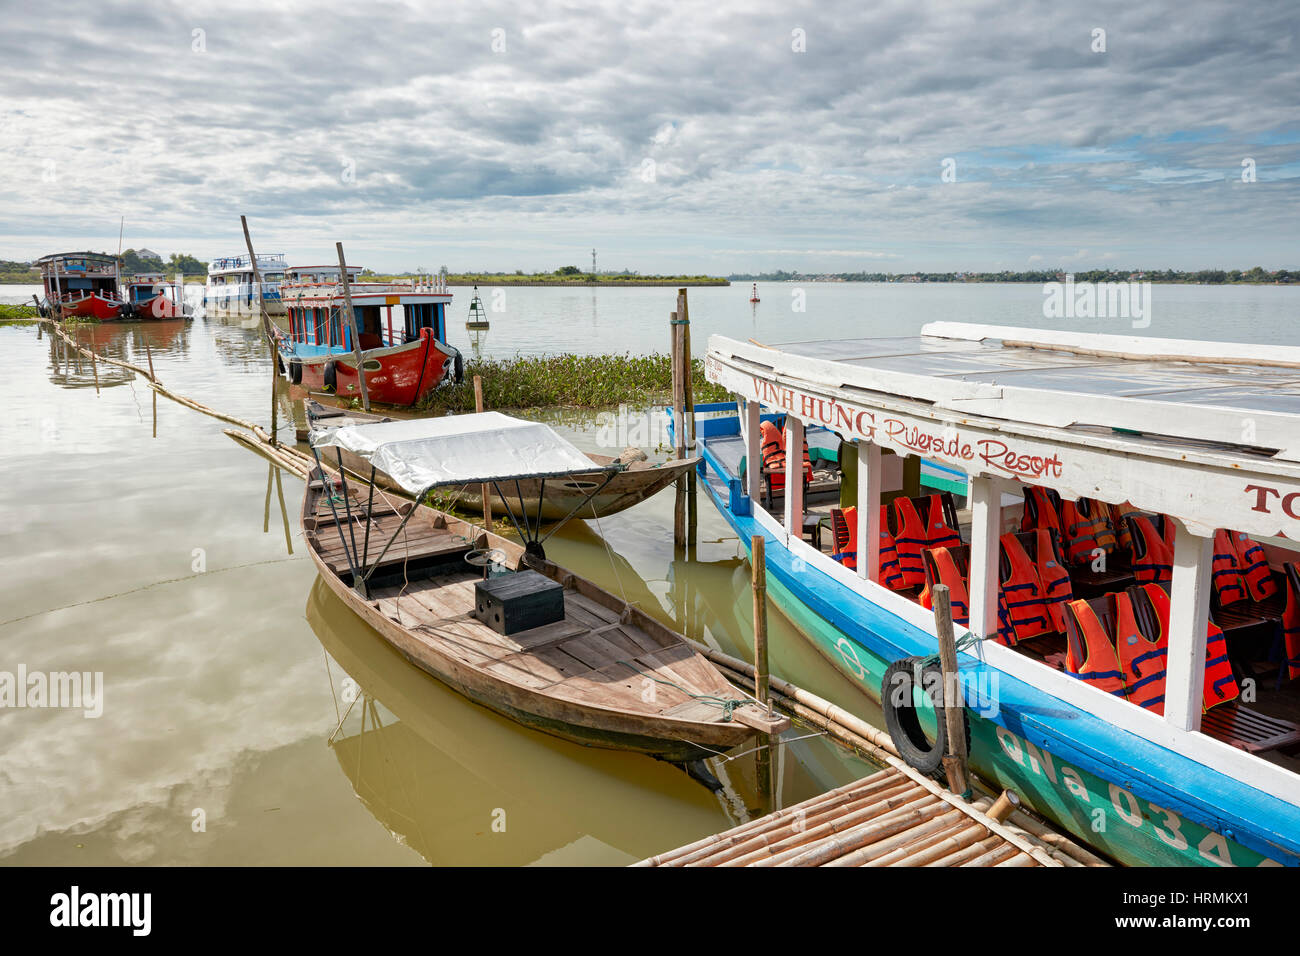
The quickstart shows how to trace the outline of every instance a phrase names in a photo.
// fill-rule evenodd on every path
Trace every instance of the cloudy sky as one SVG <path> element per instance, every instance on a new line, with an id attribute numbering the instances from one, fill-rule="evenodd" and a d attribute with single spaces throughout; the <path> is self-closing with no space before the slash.
<path id="1" fill-rule="evenodd" d="M 116 249 L 120 217 L 126 217 L 124 246 L 210 257 L 242 251 L 238 214 L 248 214 L 259 250 L 319 261 L 342 239 L 352 261 L 383 269 L 543 269 L 588 264 L 595 245 L 601 268 L 717 273 L 771 269 L 892 271 L 1064 267 L 1300 267 L 1300 20 L 1294 2 L 1065 4 L 1053 2 L 641 3 L 318 3 L 76 3 L 0 0 L 0 258 L 25 259 L 70 248 Z"/>

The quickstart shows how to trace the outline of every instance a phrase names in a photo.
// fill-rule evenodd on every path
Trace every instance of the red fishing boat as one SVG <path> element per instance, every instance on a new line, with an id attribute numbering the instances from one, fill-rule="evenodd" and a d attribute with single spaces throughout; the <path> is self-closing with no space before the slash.
<path id="1" fill-rule="evenodd" d="M 75 317 L 109 320 L 120 318 L 127 304 L 121 295 L 119 261 L 116 257 L 93 252 L 76 252 L 46 256 L 36 262 L 40 270 L 46 298 L 41 305 L 42 313 L 56 318 Z"/>
<path id="2" fill-rule="evenodd" d="M 132 317 L 145 320 L 155 320 L 183 318 L 187 312 L 183 300 L 183 287 L 167 281 L 161 273 L 135 274 L 126 283 L 126 298 Z"/>
<path id="3" fill-rule="evenodd" d="M 361 333 L 354 343 L 354 329 L 347 319 L 344 285 L 331 279 L 285 284 L 280 288 L 289 328 L 276 328 L 277 337 L 290 381 L 307 389 L 357 397 L 361 395 L 355 346 L 359 344 L 367 391 L 371 402 L 397 406 L 413 406 L 450 375 L 458 382 L 464 373 L 461 353 L 446 342 L 446 308 L 453 299 L 442 279 L 432 278 L 386 283 L 349 283 L 355 322 Z"/>

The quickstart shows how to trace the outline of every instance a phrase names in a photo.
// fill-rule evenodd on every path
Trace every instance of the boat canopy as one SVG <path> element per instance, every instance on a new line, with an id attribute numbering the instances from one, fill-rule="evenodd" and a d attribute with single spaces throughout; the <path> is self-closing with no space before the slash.
<path id="1" fill-rule="evenodd" d="M 622 469 L 617 465 L 601 467 L 547 425 L 514 418 L 496 411 L 434 418 L 346 425 L 314 431 L 311 440 L 314 448 L 333 446 L 352 452 L 392 478 L 405 491 L 416 496 L 438 486 L 498 482 L 531 478 L 548 478 L 599 472 L 615 473 Z"/>
<path id="2" fill-rule="evenodd" d="M 921 335 L 766 345 L 712 336 L 705 365 L 708 379 L 768 408 L 902 454 L 919 454 L 974 476 L 1001 477 L 1054 488 L 1070 498 L 1089 497 L 1176 516 L 1201 537 L 1225 526 L 1257 536 L 1300 535 L 1300 347 L 1201 342 L 941 322 L 924 326 Z"/>

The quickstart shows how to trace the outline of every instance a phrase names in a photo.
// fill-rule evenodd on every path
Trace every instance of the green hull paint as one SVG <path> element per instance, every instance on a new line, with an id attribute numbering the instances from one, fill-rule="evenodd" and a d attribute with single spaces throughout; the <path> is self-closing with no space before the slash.
<path id="1" fill-rule="evenodd" d="M 1255 866 L 1272 863 L 1259 853 L 1174 812 L 1136 797 L 1122 780 L 1112 782 L 1064 763 L 1054 755 L 971 710 L 971 766 L 994 790 L 1011 789 L 1036 810 L 1095 849 L 1124 864 L 1154 866 L 1218 865 Z M 890 662 L 872 655 L 810 609 L 782 581 L 769 574 L 767 592 L 775 605 L 837 669 L 853 680 L 872 701 L 879 704 L 884 671 Z M 927 729 L 933 734 L 933 721 Z"/>

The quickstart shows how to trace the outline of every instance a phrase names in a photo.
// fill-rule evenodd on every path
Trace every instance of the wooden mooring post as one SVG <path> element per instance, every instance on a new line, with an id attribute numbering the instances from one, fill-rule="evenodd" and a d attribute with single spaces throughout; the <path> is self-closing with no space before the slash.
<path id="1" fill-rule="evenodd" d="M 751 539 L 754 643 L 754 675 L 755 697 L 772 713 L 768 651 L 768 626 L 766 594 L 765 538 L 761 535 L 753 535 Z M 759 793 L 765 809 L 770 809 L 775 790 L 773 778 L 773 735 L 762 735 L 756 751 L 756 774 Z"/>
<path id="2" fill-rule="evenodd" d="M 336 246 L 348 323 L 352 330 L 354 359 L 356 363 L 364 410 L 370 412 L 370 403 L 360 342 L 360 329 L 355 320 L 355 314 L 351 297 L 350 285 L 342 242 L 336 242 Z"/>
<path id="3" fill-rule="evenodd" d="M 970 791 L 968 772 L 964 702 L 959 683 L 959 672 L 952 619 L 949 588 L 941 583 L 932 588 L 932 599 L 939 647 L 942 676 L 942 704 L 944 709 L 947 750 L 942 759 L 949 786 L 953 793 L 966 796 Z"/>
<path id="4" fill-rule="evenodd" d="M 683 368 L 683 359 L 685 352 L 684 327 L 678 318 L 678 312 L 670 312 L 672 390 L 675 455 L 678 460 L 684 460 L 686 456 L 686 437 L 685 414 L 686 390 Z M 685 548 L 687 543 L 687 476 L 681 476 L 676 480 L 674 515 L 674 547 Z"/>
<path id="5" fill-rule="evenodd" d="M 266 312 L 262 296 L 263 287 L 260 272 L 245 215 L 240 215 L 241 223 L 250 259 L 250 267 L 253 273 L 260 327 L 268 340 L 273 340 L 269 317 Z M 278 374 L 278 369 L 273 368 L 273 374 Z"/>
<path id="6" fill-rule="evenodd" d="M 690 331 L 690 323 L 686 288 L 678 288 L 677 313 L 682 332 L 682 372 L 684 387 L 682 427 L 685 433 L 687 454 L 696 455 L 695 408 L 693 393 L 693 366 Z M 692 546 L 696 545 L 698 520 L 697 501 L 697 473 L 693 468 L 686 477 L 687 497 L 687 542 Z"/>
<path id="7" fill-rule="evenodd" d="M 484 530 L 490 532 L 492 529 L 492 518 L 488 483 L 483 483 L 480 487 L 484 525 Z M 475 375 L 473 379 L 476 412 L 481 413 L 485 411 L 482 381 L 481 375 Z"/>

